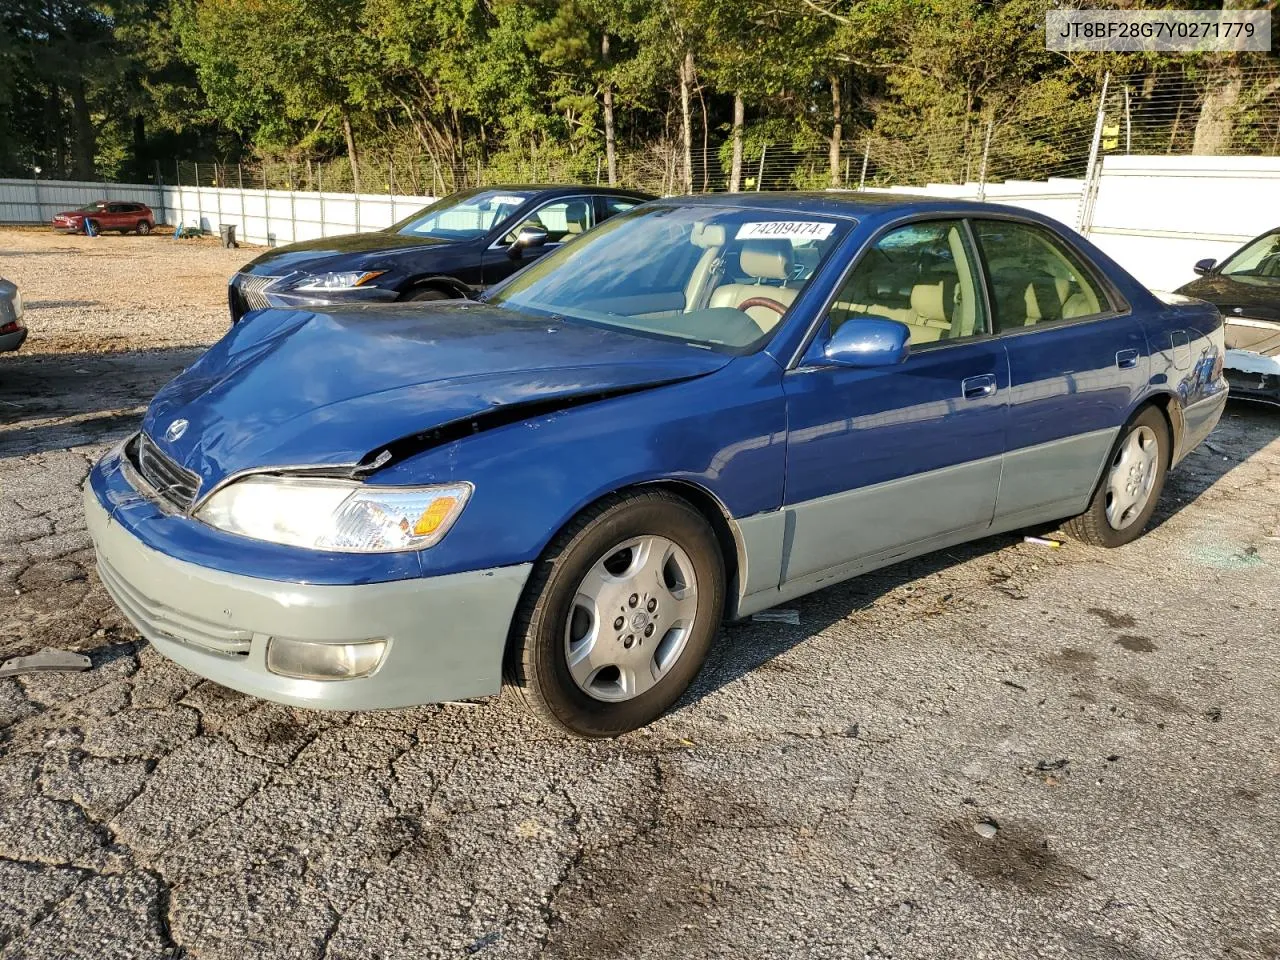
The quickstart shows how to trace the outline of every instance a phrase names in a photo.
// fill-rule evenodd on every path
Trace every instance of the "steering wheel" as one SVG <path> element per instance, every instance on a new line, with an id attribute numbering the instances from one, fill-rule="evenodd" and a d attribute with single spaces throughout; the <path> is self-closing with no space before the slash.
<path id="1" fill-rule="evenodd" d="M 737 305 L 737 309 L 744 312 L 751 307 L 765 307 L 777 313 L 780 317 L 785 314 L 788 308 L 787 306 L 771 298 L 760 296 L 756 296 L 748 298 Z"/>

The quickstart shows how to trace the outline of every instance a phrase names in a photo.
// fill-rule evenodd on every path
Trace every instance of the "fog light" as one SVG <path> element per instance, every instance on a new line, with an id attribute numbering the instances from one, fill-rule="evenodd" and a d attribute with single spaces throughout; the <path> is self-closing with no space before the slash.
<path id="1" fill-rule="evenodd" d="M 346 644 L 309 642 L 273 637 L 267 643 L 266 666 L 272 673 L 289 677 L 312 680 L 342 680 L 366 676 L 376 671 L 384 656 L 388 645 L 386 640 L 372 640 Z"/>

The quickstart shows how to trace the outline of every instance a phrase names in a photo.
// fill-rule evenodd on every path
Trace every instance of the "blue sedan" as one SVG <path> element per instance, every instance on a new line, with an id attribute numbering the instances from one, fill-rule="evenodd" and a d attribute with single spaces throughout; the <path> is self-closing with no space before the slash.
<path id="1" fill-rule="evenodd" d="M 1222 320 L 1216 308 L 1188 297 L 1155 297 L 1097 249 L 1053 221 L 1008 207 L 896 197 L 750 194 L 658 200 L 617 216 L 470 302 L 254 312 L 153 399 L 139 433 L 101 458 L 86 483 L 85 504 L 104 586 L 159 651 L 199 674 L 253 695 L 296 705 L 340 709 L 388 708 L 498 693 L 504 678 L 539 716 L 582 736 L 612 736 L 652 721 L 673 704 L 698 673 L 720 624 L 902 559 L 979 537 L 1055 520 L 1084 543 L 1113 548 L 1137 538 L 1153 513 L 1168 471 L 1209 434 L 1225 405 Z"/>

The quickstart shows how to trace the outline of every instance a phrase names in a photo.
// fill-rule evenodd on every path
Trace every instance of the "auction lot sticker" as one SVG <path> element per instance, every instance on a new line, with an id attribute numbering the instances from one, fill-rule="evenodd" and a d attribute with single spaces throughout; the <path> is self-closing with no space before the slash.
<path id="1" fill-rule="evenodd" d="M 767 221 L 741 224 L 736 235 L 737 240 L 758 239 L 825 240 L 835 228 L 835 222 L 795 221 Z"/>

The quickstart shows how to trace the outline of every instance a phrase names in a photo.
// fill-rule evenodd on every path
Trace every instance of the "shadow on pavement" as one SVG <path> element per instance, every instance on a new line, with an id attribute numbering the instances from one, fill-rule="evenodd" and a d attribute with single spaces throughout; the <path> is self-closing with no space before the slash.
<path id="1" fill-rule="evenodd" d="M 1264 404 L 1231 400 L 1228 404 L 1222 418 L 1206 441 L 1193 451 L 1169 474 L 1161 500 L 1147 529 L 1155 529 L 1196 501 L 1205 492 L 1258 452 L 1280 436 L 1280 409 Z"/>
<path id="2" fill-rule="evenodd" d="M 203 347 L 184 347 L 114 353 L 24 354 L 0 355 L 0 457 L 36 454 L 80 445 L 109 442 L 128 433 L 136 424 L 154 393 L 203 354 Z"/>
<path id="3" fill-rule="evenodd" d="M 974 559 L 992 554 L 1020 541 L 1024 533 L 1044 534 L 1055 528 L 1051 522 L 1014 533 L 993 536 L 886 567 L 783 604 L 800 612 L 801 626 L 749 621 L 726 626 L 713 646 L 705 668 L 674 709 L 681 709 L 760 667 L 904 585 Z M 1192 503 L 1236 468 L 1280 436 L 1280 410 L 1261 405 L 1232 401 L 1211 437 L 1171 472 L 1158 508 L 1148 528 L 1148 533 Z"/>

